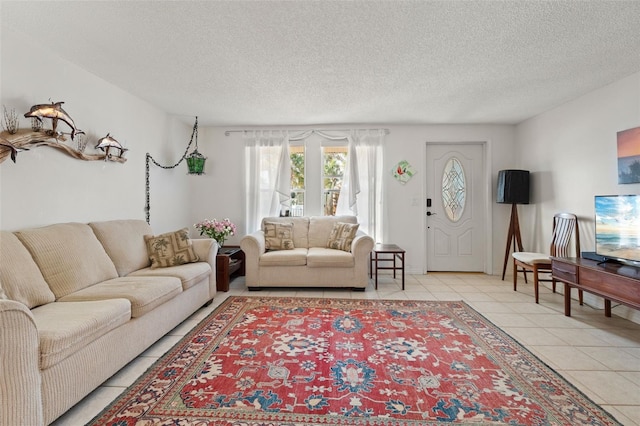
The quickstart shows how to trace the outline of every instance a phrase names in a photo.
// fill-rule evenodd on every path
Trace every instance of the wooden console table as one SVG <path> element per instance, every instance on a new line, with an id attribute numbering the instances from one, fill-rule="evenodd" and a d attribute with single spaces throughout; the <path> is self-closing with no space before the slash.
<path id="1" fill-rule="evenodd" d="M 237 246 L 225 246 L 220 248 L 216 257 L 216 287 L 218 291 L 228 291 L 231 276 L 235 274 L 241 276 L 245 276 L 245 253 Z"/>
<path id="2" fill-rule="evenodd" d="M 571 291 L 572 287 L 603 297 L 605 305 L 605 316 L 611 317 L 611 300 L 640 310 L 640 268 L 617 263 L 601 263 L 591 259 L 577 258 L 551 257 L 552 263 L 552 280 L 564 283 L 564 305 L 566 317 L 571 315 Z"/>

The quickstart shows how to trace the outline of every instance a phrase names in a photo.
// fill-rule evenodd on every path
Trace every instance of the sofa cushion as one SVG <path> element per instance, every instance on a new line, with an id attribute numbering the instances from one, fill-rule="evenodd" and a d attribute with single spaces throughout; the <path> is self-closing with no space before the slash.
<path id="1" fill-rule="evenodd" d="M 358 230 L 359 224 L 354 224 L 339 222 L 334 224 L 326 246 L 328 248 L 351 252 L 351 246 Z"/>
<path id="2" fill-rule="evenodd" d="M 38 331 L 40 346 L 40 368 L 43 370 L 57 364 L 71 355 L 79 351 L 87 345 L 105 334 L 130 320 L 131 316 L 131 306 L 129 301 L 124 299 L 112 299 L 112 300 L 77 302 L 54 302 L 35 308 L 32 312 Z"/>
<path id="3" fill-rule="evenodd" d="M 22 303 L 31 309 L 37 306 L 56 301 L 54 296 L 37 265 L 28 251 L 15 235 L 9 232 L 3 231 L 0 234 L 0 283 L 0 299 L 3 293 L 6 298 Z"/>
<path id="4" fill-rule="evenodd" d="M 195 253 L 189 235 L 189 231 L 186 227 L 177 231 L 162 234 L 157 236 L 147 235 L 144 238 L 147 247 L 147 251 L 151 264 L 151 268 L 156 268 L 174 266 L 199 261 L 198 257 Z"/>
<path id="5" fill-rule="evenodd" d="M 146 268 L 132 272 L 128 277 L 147 276 L 168 276 L 180 278 L 183 290 L 187 290 L 204 279 L 208 279 L 211 272 L 211 266 L 206 262 L 198 262 L 158 269 Z"/>
<path id="6" fill-rule="evenodd" d="M 306 265 L 307 259 L 307 254 L 308 250 L 305 248 L 294 248 L 296 249 L 289 250 L 271 251 L 263 253 L 259 258 L 259 266 L 302 266 Z"/>
<path id="7" fill-rule="evenodd" d="M 355 259 L 352 254 L 341 250 L 326 248 L 311 247 L 308 252 L 307 259 L 307 267 L 353 267 L 355 263 Z"/>
<path id="8" fill-rule="evenodd" d="M 28 250 L 35 261 L 54 295 L 58 298 L 100 282 L 117 277 L 117 272 L 113 263 L 89 226 L 85 224 L 74 223 L 52 225 L 40 228 L 22 230 L 14 232 Z"/>
<path id="9" fill-rule="evenodd" d="M 281 223 L 293 223 L 293 243 L 295 248 L 308 248 L 309 246 L 308 236 L 309 228 L 309 217 L 266 217 L 262 219 L 261 229 L 264 230 L 264 222 Z"/>
<path id="10" fill-rule="evenodd" d="M 309 229 L 309 247 L 326 247 L 332 230 L 335 223 L 341 222 L 346 223 L 357 223 L 357 218 L 354 216 L 315 216 L 310 218 Z"/>
<path id="11" fill-rule="evenodd" d="M 293 223 L 277 222 L 264 222 L 263 224 L 264 228 L 263 229 L 265 236 L 265 246 L 266 250 L 290 250 L 295 248 L 293 240 Z"/>
<path id="12" fill-rule="evenodd" d="M 71 302 L 102 300 L 122 298 L 130 301 L 131 305 L 131 317 L 136 318 L 142 316 L 153 309 L 171 299 L 182 291 L 180 279 L 166 276 L 168 277 L 120 277 L 97 284 L 70 294 L 58 300 L 60 301 Z"/>
<path id="13" fill-rule="evenodd" d="M 94 222 L 89 223 L 89 225 L 113 262 L 115 266 L 119 276 L 125 276 L 133 271 L 145 268 L 150 266 L 150 261 L 147 251 L 147 247 L 143 236 L 152 234 L 152 229 L 144 220 L 113 220 L 112 221 Z"/>

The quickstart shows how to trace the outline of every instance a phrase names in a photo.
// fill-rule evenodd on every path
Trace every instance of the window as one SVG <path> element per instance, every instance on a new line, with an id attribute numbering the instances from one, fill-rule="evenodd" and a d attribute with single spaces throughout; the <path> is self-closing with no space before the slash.
<path id="1" fill-rule="evenodd" d="M 291 191 L 290 216 L 318 215 L 335 215 L 338 201 L 343 182 L 347 156 L 347 146 L 324 146 L 317 140 L 310 140 L 304 145 L 290 145 L 291 173 Z"/>
<path id="2" fill-rule="evenodd" d="M 303 145 L 296 146 L 290 146 L 291 172 L 291 206 L 290 215 L 299 217 L 304 215 L 305 185 L 305 150 Z"/>
<path id="3" fill-rule="evenodd" d="M 346 147 L 332 147 L 322 147 L 322 172 L 323 194 L 323 214 L 326 216 L 335 216 L 339 196 L 342 185 L 346 163 L 347 151 Z"/>
<path id="4" fill-rule="evenodd" d="M 457 158 L 453 157 L 449 159 L 444 168 L 442 178 L 442 200 L 445 212 L 448 219 L 453 222 L 457 222 L 461 218 L 464 211 L 466 199 L 466 180 L 464 170 L 460 161 Z"/>
<path id="5" fill-rule="evenodd" d="M 381 129 L 363 129 L 356 131 L 340 131 L 342 135 L 330 134 L 317 130 L 311 130 L 292 135 L 285 131 L 244 131 L 245 155 L 246 224 L 248 233 L 260 228 L 262 219 L 267 216 L 286 215 L 304 216 L 346 214 L 356 215 L 362 229 L 377 240 L 382 239 L 382 148 L 385 132 Z"/>

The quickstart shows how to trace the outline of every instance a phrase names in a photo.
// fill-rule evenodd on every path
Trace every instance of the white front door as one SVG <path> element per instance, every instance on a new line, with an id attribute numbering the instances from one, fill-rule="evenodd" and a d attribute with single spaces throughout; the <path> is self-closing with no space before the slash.
<path id="1" fill-rule="evenodd" d="M 480 272 L 485 271 L 486 253 L 486 213 L 484 144 L 478 143 L 427 143 L 426 156 L 427 161 L 426 186 L 427 205 L 426 210 L 427 271 L 471 271 Z"/>

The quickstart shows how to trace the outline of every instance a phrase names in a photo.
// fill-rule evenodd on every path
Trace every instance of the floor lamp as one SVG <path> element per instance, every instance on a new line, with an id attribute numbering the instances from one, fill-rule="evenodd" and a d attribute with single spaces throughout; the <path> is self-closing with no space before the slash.
<path id="1" fill-rule="evenodd" d="M 515 170 L 512 169 L 499 171 L 497 189 L 497 203 L 511 204 L 511 214 L 506 246 L 502 275 L 502 281 L 504 278 L 512 246 L 514 251 L 523 251 L 522 241 L 519 224 L 517 209 L 517 204 L 529 204 L 529 171 L 523 170 Z"/>

